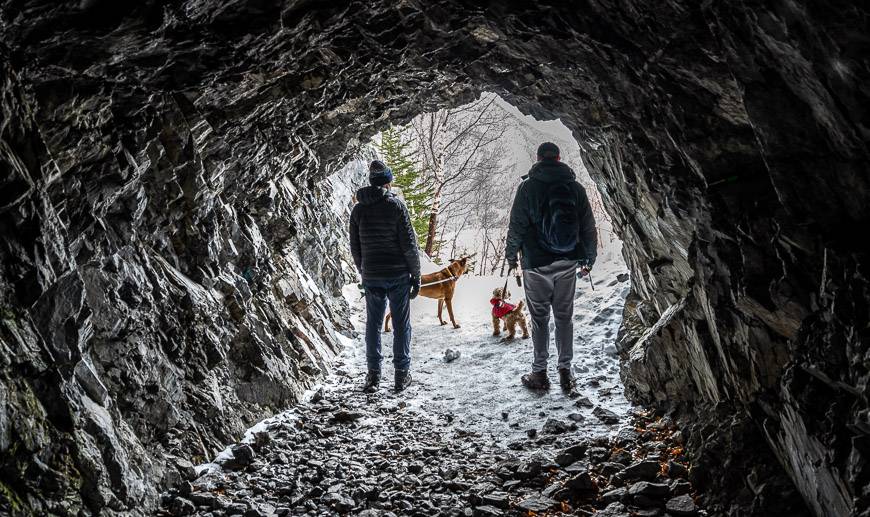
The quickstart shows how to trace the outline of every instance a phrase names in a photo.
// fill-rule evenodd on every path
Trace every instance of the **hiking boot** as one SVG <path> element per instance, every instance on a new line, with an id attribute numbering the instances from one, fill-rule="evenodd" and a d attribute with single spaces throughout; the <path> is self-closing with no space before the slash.
<path id="1" fill-rule="evenodd" d="M 396 392 L 400 392 L 407 388 L 411 384 L 412 378 L 409 370 L 395 370 L 394 382 L 395 386 L 394 387 Z"/>
<path id="2" fill-rule="evenodd" d="M 363 387 L 363 391 L 367 393 L 373 393 L 378 390 L 381 377 L 380 371 L 375 371 L 369 370 L 367 374 L 365 379 L 365 383 Z"/>
<path id="3" fill-rule="evenodd" d="M 558 370 L 560 382 L 560 386 L 563 391 L 569 391 L 573 390 L 576 386 L 576 379 L 573 372 L 572 368 L 561 368 Z"/>
<path id="4" fill-rule="evenodd" d="M 530 389 L 537 390 L 547 390 L 551 386 L 545 370 L 540 372 L 532 372 L 521 377 L 522 384 Z"/>

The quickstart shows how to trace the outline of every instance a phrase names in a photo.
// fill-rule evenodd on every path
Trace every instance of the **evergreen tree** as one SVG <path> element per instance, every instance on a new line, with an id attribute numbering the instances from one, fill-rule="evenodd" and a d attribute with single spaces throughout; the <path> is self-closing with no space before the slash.
<path id="1" fill-rule="evenodd" d="M 430 212 L 430 206 L 433 194 L 431 187 L 425 183 L 423 176 L 413 160 L 409 141 L 403 140 L 401 132 L 396 128 L 392 126 L 381 133 L 381 140 L 378 150 L 385 163 L 392 171 L 394 177 L 393 184 L 401 190 L 404 199 L 420 246 L 424 246 L 427 238 Z"/>

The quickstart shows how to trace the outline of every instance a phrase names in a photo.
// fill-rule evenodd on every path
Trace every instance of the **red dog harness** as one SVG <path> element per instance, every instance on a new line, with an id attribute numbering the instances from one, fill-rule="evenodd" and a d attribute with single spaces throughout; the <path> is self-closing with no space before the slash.
<path id="1" fill-rule="evenodd" d="M 492 298 L 489 302 L 493 305 L 492 314 L 498 318 L 502 318 L 516 308 L 516 306 L 497 298 Z"/>

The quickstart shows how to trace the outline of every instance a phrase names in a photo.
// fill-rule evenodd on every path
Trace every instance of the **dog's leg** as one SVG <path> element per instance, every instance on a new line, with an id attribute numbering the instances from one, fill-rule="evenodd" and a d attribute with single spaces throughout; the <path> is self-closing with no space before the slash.
<path id="1" fill-rule="evenodd" d="M 389 333 L 391 332 L 390 323 L 391 318 L 391 314 L 389 311 L 386 315 L 385 319 L 384 330 L 385 333 Z"/>
<path id="2" fill-rule="evenodd" d="M 522 338 L 524 339 L 528 339 L 529 337 L 529 333 L 528 331 L 526 319 L 524 315 L 521 315 L 518 319 L 519 324 L 521 329 L 523 333 Z"/>
<path id="3" fill-rule="evenodd" d="M 450 319 L 453 325 L 454 329 L 460 328 L 460 325 L 456 323 L 453 310 L 452 303 L 452 298 L 446 298 L 445 301 Z"/>
<path id="4" fill-rule="evenodd" d="M 516 325 L 517 321 L 514 315 L 510 315 L 507 319 L 506 323 L 508 327 L 508 334 L 507 339 L 512 340 L 515 338 L 516 329 Z"/>
<path id="5" fill-rule="evenodd" d="M 439 298 L 438 303 L 438 319 L 441 326 L 448 324 L 446 323 L 448 322 L 444 321 L 442 316 L 443 312 L 444 300 Z"/>
<path id="6" fill-rule="evenodd" d="M 500 320 L 494 313 L 492 316 L 493 332 L 493 336 L 499 336 L 501 332 L 500 325 Z"/>
<path id="7" fill-rule="evenodd" d="M 512 327 L 512 322 L 511 315 L 509 314 L 505 316 L 503 323 L 503 330 L 507 335 L 500 340 L 500 342 L 505 343 L 510 341 L 514 338 L 514 333 Z"/>

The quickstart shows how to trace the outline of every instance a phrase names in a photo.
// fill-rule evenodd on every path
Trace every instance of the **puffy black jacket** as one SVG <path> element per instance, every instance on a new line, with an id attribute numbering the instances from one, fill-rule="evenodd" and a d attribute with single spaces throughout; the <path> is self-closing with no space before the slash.
<path id="1" fill-rule="evenodd" d="M 517 254 L 522 249 L 522 268 L 527 269 L 545 266 L 559 259 L 585 261 L 591 265 L 597 257 L 597 236 L 594 217 L 584 188 L 576 181 L 576 177 L 572 169 L 563 163 L 551 160 L 543 160 L 533 165 L 527 177 L 518 187 L 511 211 L 505 254 L 507 260 L 516 260 Z M 573 251 L 564 255 L 555 255 L 542 248 L 538 241 L 538 229 L 541 223 L 548 190 L 550 185 L 557 182 L 571 183 L 576 189 L 578 214 L 578 244 Z"/>
<path id="2" fill-rule="evenodd" d="M 403 275 L 420 276 L 420 263 L 416 236 L 412 227 L 409 214 L 403 202 L 387 190 L 380 187 L 370 186 L 360 189 L 357 193 L 357 202 L 351 213 L 350 231 L 351 249 L 355 265 L 362 276 L 363 280 L 393 278 Z"/>

